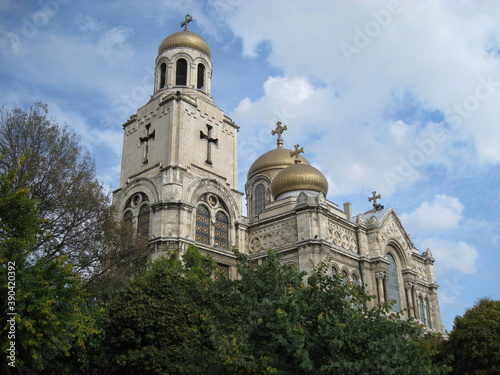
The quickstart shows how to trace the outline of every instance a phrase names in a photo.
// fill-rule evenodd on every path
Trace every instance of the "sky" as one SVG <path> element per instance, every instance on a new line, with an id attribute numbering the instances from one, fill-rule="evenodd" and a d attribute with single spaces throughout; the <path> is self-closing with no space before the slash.
<path id="1" fill-rule="evenodd" d="M 374 190 L 382 196 L 380 203 L 395 210 L 420 253 L 430 248 L 434 256 L 444 328 L 451 331 L 455 315 L 461 315 L 481 298 L 500 299 L 500 215 L 500 1 L 423 1 L 233 0 L 95 1 L 69 0 L 0 0 L 0 105 L 9 108 L 16 104 L 27 107 L 38 100 L 48 104 L 50 114 L 61 124 L 66 124 L 81 137 L 81 143 L 95 157 L 98 179 L 111 190 L 118 188 L 124 123 L 153 93 L 153 70 L 158 47 L 166 36 L 181 30 L 180 23 L 188 12 L 196 19 L 189 26 L 210 44 L 213 64 L 212 95 L 216 104 L 239 125 L 239 189 L 243 191 L 249 166 L 259 156 L 277 145 L 270 133 L 278 120 L 289 126 L 283 137 L 287 148 L 299 143 L 305 150 L 304 156 L 327 177 L 330 186 L 327 198 L 340 206 L 351 201 L 355 214 L 371 209 L 368 198 Z"/>

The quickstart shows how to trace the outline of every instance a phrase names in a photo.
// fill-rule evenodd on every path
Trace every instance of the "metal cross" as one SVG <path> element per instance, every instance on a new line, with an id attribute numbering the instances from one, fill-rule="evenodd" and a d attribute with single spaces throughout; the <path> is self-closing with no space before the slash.
<path id="1" fill-rule="evenodd" d="M 218 143 L 218 138 L 212 138 L 211 133 L 213 127 L 209 125 L 207 125 L 208 132 L 205 135 L 200 129 L 200 139 L 202 140 L 206 139 L 207 141 L 207 158 L 205 162 L 210 165 L 212 165 L 211 156 L 211 145 L 212 143 L 216 145 L 217 147 Z"/>
<path id="2" fill-rule="evenodd" d="M 290 157 L 294 157 L 295 155 L 295 163 L 298 164 L 301 162 L 299 158 L 299 154 L 304 152 L 304 150 L 302 146 L 300 149 L 298 144 L 293 147 L 295 147 L 295 151 L 290 152 Z"/>
<path id="3" fill-rule="evenodd" d="M 193 21 L 194 19 L 193 17 L 188 14 L 185 15 L 185 20 L 179 25 L 182 27 L 184 27 L 184 31 L 188 31 L 188 23 Z"/>
<path id="4" fill-rule="evenodd" d="M 376 209 L 378 209 L 380 206 L 381 208 L 381 205 L 377 203 L 377 199 L 381 199 L 381 195 L 379 193 L 377 196 L 376 191 L 373 191 L 372 194 L 374 196 L 368 198 L 369 203 L 371 201 L 375 202 L 373 203 L 373 207 Z"/>
<path id="5" fill-rule="evenodd" d="M 277 143 L 278 147 L 282 147 L 283 145 L 282 133 L 288 129 L 286 125 L 282 126 L 280 125 L 282 124 L 279 120 L 276 124 L 277 126 L 275 130 L 272 130 L 271 134 L 273 135 L 278 134 L 278 136 Z"/>
<path id="6" fill-rule="evenodd" d="M 150 131 L 151 124 L 149 124 L 145 126 L 145 136 L 139 138 L 140 142 L 140 145 L 145 144 L 144 150 L 144 154 L 143 163 L 148 163 L 148 161 L 149 141 L 155 139 L 155 130 L 153 130 L 150 134 L 149 130 Z"/>

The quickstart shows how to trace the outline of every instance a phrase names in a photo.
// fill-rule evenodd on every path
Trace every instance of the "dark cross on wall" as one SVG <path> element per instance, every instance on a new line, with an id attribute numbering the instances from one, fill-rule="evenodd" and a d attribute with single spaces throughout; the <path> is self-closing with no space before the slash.
<path id="1" fill-rule="evenodd" d="M 205 162 L 210 165 L 212 165 L 211 156 L 211 145 L 212 143 L 216 145 L 217 147 L 218 143 L 218 138 L 212 138 L 211 132 L 213 127 L 209 125 L 207 125 L 207 134 L 203 133 L 204 132 L 200 130 L 200 139 L 202 140 L 206 139 L 207 141 L 207 158 Z"/>
<path id="2" fill-rule="evenodd" d="M 145 135 L 144 137 L 140 137 L 140 145 L 144 145 L 144 151 L 143 164 L 148 163 L 148 161 L 149 141 L 155 139 L 155 130 L 153 130 L 150 134 L 150 129 L 151 125 L 149 124 L 145 126 Z"/>

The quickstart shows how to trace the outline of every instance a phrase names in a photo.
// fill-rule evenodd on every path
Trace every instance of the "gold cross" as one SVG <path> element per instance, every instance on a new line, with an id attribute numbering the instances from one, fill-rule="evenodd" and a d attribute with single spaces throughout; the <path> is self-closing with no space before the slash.
<path id="1" fill-rule="evenodd" d="M 295 151 L 290 152 L 290 157 L 296 156 L 295 157 L 295 161 L 293 161 L 297 164 L 298 164 L 302 161 L 299 158 L 299 154 L 304 152 L 304 150 L 302 146 L 299 150 L 299 146 L 298 144 L 293 147 L 295 147 Z"/>
<path id="2" fill-rule="evenodd" d="M 282 124 L 279 120 L 276 124 L 277 126 L 275 130 L 272 130 L 271 134 L 273 135 L 278 134 L 278 136 L 277 143 L 278 147 L 282 147 L 283 145 L 282 133 L 288 129 L 286 125 L 282 126 L 280 125 Z"/>
<path id="3" fill-rule="evenodd" d="M 372 193 L 372 197 L 368 197 L 368 201 L 374 201 L 373 206 L 373 207 L 377 209 L 379 206 L 380 208 L 380 204 L 377 203 L 377 199 L 381 199 L 381 195 L 379 193 L 377 196 L 376 191 L 373 191 Z"/>
<path id="4" fill-rule="evenodd" d="M 185 17 L 185 21 L 181 22 L 180 26 L 183 27 L 184 25 L 184 31 L 188 31 L 188 23 L 193 21 L 194 19 L 193 17 L 188 14 L 186 14 Z"/>

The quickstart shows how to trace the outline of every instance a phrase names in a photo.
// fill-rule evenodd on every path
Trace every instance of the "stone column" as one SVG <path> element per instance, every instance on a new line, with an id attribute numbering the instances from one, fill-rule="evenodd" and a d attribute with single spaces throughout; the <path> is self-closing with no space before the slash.
<path id="1" fill-rule="evenodd" d="M 381 304 L 385 303 L 385 293 L 384 284 L 385 272 L 381 271 L 382 272 L 376 272 L 375 277 L 376 275 L 377 283 L 377 290 L 379 299 L 379 303 Z"/>
<path id="2" fill-rule="evenodd" d="M 411 318 L 415 318 L 415 312 L 413 302 L 413 298 L 412 293 L 413 283 L 409 282 L 408 281 L 405 285 L 406 294 L 407 302 L 409 310 L 409 317 Z"/>

